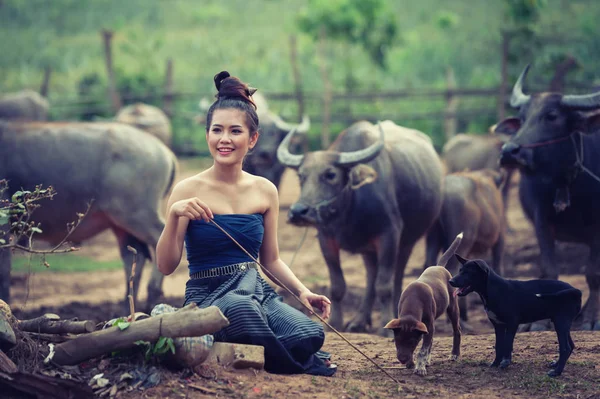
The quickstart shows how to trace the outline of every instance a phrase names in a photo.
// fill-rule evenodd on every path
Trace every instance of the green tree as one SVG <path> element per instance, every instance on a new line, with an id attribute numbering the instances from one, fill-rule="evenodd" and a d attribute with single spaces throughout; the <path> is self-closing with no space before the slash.
<path id="1" fill-rule="evenodd" d="M 398 30 L 394 14 L 386 0 L 308 0 L 308 6 L 301 13 L 298 19 L 298 23 L 300 30 L 317 40 L 323 29 L 328 38 L 345 43 L 358 44 L 365 50 L 375 64 L 385 70 L 387 54 L 397 39 Z"/>

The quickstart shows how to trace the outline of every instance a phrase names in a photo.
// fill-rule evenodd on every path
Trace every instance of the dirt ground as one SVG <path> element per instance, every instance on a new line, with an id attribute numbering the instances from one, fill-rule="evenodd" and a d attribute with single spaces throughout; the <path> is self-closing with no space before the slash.
<path id="1" fill-rule="evenodd" d="M 379 398 L 401 396 L 408 397 L 529 397 L 600 398 L 600 332 L 575 332 L 573 336 L 577 348 L 559 379 L 545 377 L 545 364 L 557 354 L 557 344 L 555 332 L 519 333 L 515 341 L 515 364 L 505 371 L 489 369 L 484 364 L 493 358 L 493 330 L 481 306 L 475 298 L 470 298 L 470 331 L 463 336 L 462 355 L 458 362 L 448 361 L 451 345 L 451 329 L 445 318 L 438 319 L 429 376 L 421 379 L 395 361 L 393 341 L 372 334 L 347 334 L 348 338 L 362 350 L 402 383 L 398 385 L 332 333 L 328 333 L 324 349 L 333 353 L 333 362 L 339 366 L 335 377 L 283 376 L 254 371 L 234 372 L 222 369 L 207 370 L 207 375 L 181 379 L 180 375 L 165 372 L 160 386 L 148 390 L 119 395 L 130 398 L 187 397 L 192 398 L 225 397 Z M 20 318 L 34 317 L 50 311 L 64 318 L 76 317 L 101 321 L 122 315 L 122 302 L 125 295 L 125 278 L 122 270 L 80 273 L 51 273 L 13 274 L 12 291 L 12 305 L 15 315 Z M 287 207 L 298 197 L 299 187 L 295 173 L 288 171 L 284 177 L 280 193 L 282 207 L 279 226 L 279 240 L 282 259 L 289 263 L 298 277 L 315 292 L 328 293 L 329 281 L 327 269 L 319 249 L 315 229 L 309 229 L 300 251 L 296 252 L 305 229 L 286 224 Z M 506 267 L 509 276 L 516 278 L 536 278 L 539 251 L 531 225 L 524 217 L 517 196 L 517 188 L 513 181 L 508 218 L 512 233 L 507 236 Z M 587 259 L 587 249 L 573 244 L 559 244 L 558 251 L 562 279 L 583 291 L 585 302 L 588 292 L 583 272 Z M 343 254 L 342 263 L 348 287 L 344 305 L 346 321 L 352 317 L 352 310 L 357 308 L 364 289 L 366 277 L 360 256 Z M 101 260 L 120 259 L 115 238 L 108 231 L 83 244 L 79 255 Z M 181 306 L 187 274 L 186 261 L 164 281 L 165 302 Z M 420 240 L 408 263 L 404 285 L 410 283 L 419 274 L 424 262 L 424 241 Z M 179 179 L 200 171 L 182 160 Z M 379 314 L 376 310 L 373 316 L 374 327 L 380 325 Z M 141 283 L 145 287 L 149 274 L 149 265 Z M 147 293 L 143 287 L 139 295 L 143 301 Z"/>

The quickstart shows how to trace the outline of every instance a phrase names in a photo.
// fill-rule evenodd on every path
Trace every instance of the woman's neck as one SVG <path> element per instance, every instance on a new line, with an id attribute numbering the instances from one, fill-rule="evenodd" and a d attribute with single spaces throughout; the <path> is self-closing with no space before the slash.
<path id="1" fill-rule="evenodd" d="M 213 163 L 211 170 L 213 177 L 215 180 L 230 184 L 237 184 L 241 179 L 243 175 L 243 172 L 241 164 L 225 165 Z"/>

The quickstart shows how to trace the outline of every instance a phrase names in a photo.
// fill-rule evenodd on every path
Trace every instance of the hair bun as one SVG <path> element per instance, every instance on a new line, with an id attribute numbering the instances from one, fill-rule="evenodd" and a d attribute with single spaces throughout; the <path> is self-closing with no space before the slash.
<path id="1" fill-rule="evenodd" d="M 217 91 L 220 91 L 221 85 L 223 80 L 230 77 L 231 76 L 228 71 L 222 71 L 220 72 L 214 76 L 214 80 Z"/>

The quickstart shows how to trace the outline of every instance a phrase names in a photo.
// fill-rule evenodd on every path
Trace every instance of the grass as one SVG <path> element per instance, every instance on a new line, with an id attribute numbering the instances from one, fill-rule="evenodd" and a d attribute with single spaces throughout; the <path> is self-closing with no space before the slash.
<path id="1" fill-rule="evenodd" d="M 46 260 L 50 266 L 48 267 L 44 266 L 42 257 L 34 254 L 31 258 L 27 255 L 17 255 L 13 256 L 12 267 L 12 271 L 24 273 L 33 272 L 62 272 L 64 273 L 122 269 L 122 263 L 120 260 L 104 261 L 99 261 L 86 257 L 71 253 L 67 254 L 54 254 L 46 256 Z"/>

